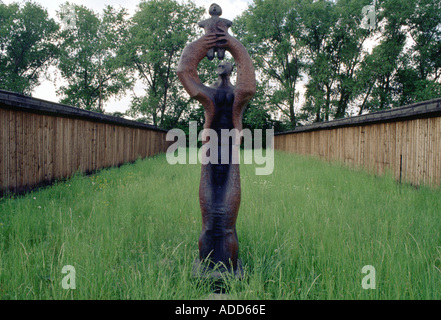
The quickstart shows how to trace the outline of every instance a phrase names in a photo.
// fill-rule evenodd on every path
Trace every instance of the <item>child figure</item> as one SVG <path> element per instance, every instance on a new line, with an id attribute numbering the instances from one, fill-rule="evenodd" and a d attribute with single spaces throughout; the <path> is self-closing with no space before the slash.
<path id="1" fill-rule="evenodd" d="M 226 19 L 220 18 L 222 14 L 222 10 L 220 6 L 214 3 L 209 6 L 209 13 L 211 18 L 202 21 L 197 24 L 204 29 L 206 34 L 209 33 L 219 33 L 217 32 L 228 33 L 228 28 L 232 26 L 232 22 Z M 211 61 L 214 57 L 217 51 L 217 56 L 219 60 L 223 60 L 225 53 L 225 48 L 212 47 L 207 53 L 207 58 Z"/>

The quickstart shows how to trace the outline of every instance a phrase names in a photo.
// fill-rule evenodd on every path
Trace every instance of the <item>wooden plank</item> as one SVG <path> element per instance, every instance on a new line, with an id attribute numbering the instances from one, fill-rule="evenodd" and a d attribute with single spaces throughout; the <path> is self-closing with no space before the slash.
<path id="1" fill-rule="evenodd" d="M 117 127 L 116 125 L 112 125 L 111 138 L 111 152 L 112 162 L 112 166 L 116 166 L 117 164 Z"/>
<path id="2" fill-rule="evenodd" d="M 130 139 L 131 139 L 130 146 L 130 152 L 131 156 L 130 157 L 131 161 L 135 161 L 136 160 L 136 156 L 135 143 L 137 129 L 135 128 L 131 128 L 131 132 Z"/>
<path id="3" fill-rule="evenodd" d="M 431 173 L 432 185 L 435 187 L 439 187 L 441 186 L 441 182 L 439 177 L 440 173 L 440 168 L 438 168 L 437 164 L 441 155 L 440 156 L 441 151 L 441 147 L 439 146 L 440 140 L 439 140 L 441 133 L 438 129 L 438 123 L 440 123 L 441 118 L 433 118 L 432 133 L 432 164 Z"/>
<path id="4" fill-rule="evenodd" d="M 361 133 L 360 127 L 354 127 L 354 131 L 353 148 L 353 162 L 355 167 L 358 168 L 359 168 L 360 150 L 361 150 L 359 142 L 360 140 L 360 131 Z"/>
<path id="5" fill-rule="evenodd" d="M 87 123 L 89 123 L 83 119 L 79 125 L 81 129 L 81 141 L 82 139 L 81 148 L 81 165 L 80 163 L 81 168 L 84 173 L 88 173 L 88 156 L 89 152 L 88 148 L 89 144 L 88 138 L 89 136 Z"/>
<path id="6" fill-rule="evenodd" d="M 121 158 L 123 151 L 123 131 L 121 127 L 117 125 L 116 130 L 116 149 L 117 147 L 116 162 L 117 166 L 119 166 L 120 165 L 122 161 Z"/>
<path id="7" fill-rule="evenodd" d="M 39 165 L 41 166 L 39 169 L 39 182 L 48 181 L 52 181 L 49 177 L 49 161 L 51 151 L 53 155 L 55 152 L 55 140 L 52 136 L 52 145 L 48 143 L 49 125 L 49 121 L 50 117 L 42 114 L 41 119 L 42 119 L 39 128 L 41 128 L 41 131 L 39 135 L 39 141 L 41 141 L 41 145 L 39 147 Z M 52 134 L 55 134 L 55 124 L 56 123 L 52 122 Z M 52 179 L 55 175 L 54 171 L 55 169 L 53 161 L 52 164 Z"/>
<path id="8" fill-rule="evenodd" d="M 56 179 L 57 161 L 58 150 L 57 149 L 57 140 L 58 142 L 57 135 L 57 118 L 50 115 L 47 119 L 47 148 L 46 152 L 47 162 L 47 171 L 46 176 L 48 180 L 52 182 Z"/>
<path id="9" fill-rule="evenodd" d="M 140 131 L 142 131 L 138 128 L 134 129 L 134 156 L 136 160 L 140 155 L 140 149 L 139 151 L 140 143 Z"/>
<path id="10" fill-rule="evenodd" d="M 71 119 L 70 136 L 70 143 L 69 152 L 71 160 L 71 175 L 76 173 L 78 170 L 79 166 L 78 155 L 77 142 L 78 132 L 77 132 L 79 120 L 73 119 Z"/>
<path id="11" fill-rule="evenodd" d="M 390 171 L 395 174 L 394 170 L 397 162 L 396 157 L 396 150 L 397 146 L 396 141 L 396 130 L 397 124 L 398 123 L 394 122 L 389 124 L 390 139 L 389 143 L 390 143 L 388 148 L 390 149 L 389 152 L 388 166 Z"/>
<path id="12" fill-rule="evenodd" d="M 119 126 L 115 126 L 115 138 L 114 142 L 115 154 L 115 165 L 118 166 L 119 166 L 120 162 L 119 157 L 120 159 L 120 146 L 121 148 L 120 141 L 120 135 L 121 135 Z"/>
<path id="13" fill-rule="evenodd" d="M 154 134 L 153 136 L 152 132 L 148 131 L 148 141 L 147 139 L 148 147 L 148 151 L 147 156 L 149 157 L 154 155 L 155 154 L 154 145 Z"/>
<path id="14" fill-rule="evenodd" d="M 69 149 L 68 151 L 69 145 L 69 119 L 67 118 L 61 118 L 62 128 L 62 159 L 62 163 L 61 178 L 64 178 L 68 176 L 68 171 L 70 159 L 69 158 Z"/>
<path id="15" fill-rule="evenodd" d="M 150 132 L 146 130 L 143 131 L 142 146 L 143 158 L 145 158 L 149 156 L 150 144 Z"/>
<path id="16" fill-rule="evenodd" d="M 155 156 L 158 152 L 158 148 L 156 136 L 152 131 L 152 143 L 154 152 L 153 153 Z M 310 138 L 307 142 L 305 139 L 305 149 L 309 149 L 311 143 L 310 142 Z M 308 138 L 310 137 L 309 135 Z"/>
<path id="17" fill-rule="evenodd" d="M 91 126 L 91 142 L 92 140 L 91 148 L 92 146 L 91 152 L 92 156 L 91 161 L 91 169 L 94 171 L 98 170 L 97 169 L 97 137 L 98 139 L 97 131 L 97 127 L 96 123 L 92 123 Z"/>
<path id="18" fill-rule="evenodd" d="M 19 147 L 21 159 L 19 164 L 20 168 L 20 183 L 19 181 L 21 191 L 25 191 L 28 185 L 28 176 L 27 169 L 28 171 L 27 151 L 28 147 L 27 140 L 26 128 L 27 124 L 27 114 L 28 113 L 24 112 L 21 115 L 21 124 L 20 132 L 21 136 L 20 143 L 20 149 Z"/>
<path id="19" fill-rule="evenodd" d="M 109 166 L 113 166 L 113 156 L 112 152 L 113 150 L 112 139 L 113 125 L 108 125 L 107 129 L 106 130 L 106 147 L 107 161 L 107 165 Z"/>
<path id="20" fill-rule="evenodd" d="M 17 175 L 17 144 L 16 137 L 17 139 L 16 128 L 16 117 L 17 111 L 10 111 L 8 115 L 9 123 L 9 161 L 8 165 L 9 177 L 8 185 L 10 191 L 15 192 L 17 183 L 16 179 Z"/>
<path id="21" fill-rule="evenodd" d="M 77 160 L 77 169 L 79 172 L 83 172 L 82 165 L 82 153 L 81 155 L 82 150 L 82 146 L 83 142 L 82 137 L 83 130 L 82 129 L 82 120 L 77 120 L 76 125 L 76 146 Z"/>
<path id="22" fill-rule="evenodd" d="M 70 138 L 71 122 L 72 120 L 68 118 L 63 118 L 63 154 L 63 178 L 69 177 L 71 173 L 71 166 L 72 168 L 71 162 L 72 158 L 70 155 L 70 150 L 71 152 L 70 145 L 71 145 Z"/>
<path id="23" fill-rule="evenodd" d="M 34 187 L 37 183 L 36 179 L 38 171 L 38 162 L 36 161 L 37 155 L 37 146 L 38 144 L 36 126 L 37 128 L 37 119 L 38 115 L 34 114 L 29 114 L 30 118 L 29 125 L 28 137 L 29 149 L 29 173 L 30 177 L 29 181 L 30 187 Z"/>
<path id="24" fill-rule="evenodd" d="M 86 120 L 85 124 L 87 136 L 86 137 L 86 144 L 87 142 L 86 149 L 86 159 L 87 163 L 86 168 L 87 166 L 87 172 L 92 172 L 93 170 L 92 160 L 93 154 L 93 123 Z"/>
<path id="25" fill-rule="evenodd" d="M 410 133 L 410 121 L 406 121 L 403 123 L 402 130 L 403 156 L 402 177 L 402 181 L 409 182 L 411 182 L 410 166 L 411 164 L 411 155 L 410 136 L 409 131 Z"/>
<path id="26" fill-rule="evenodd" d="M 36 135 L 36 119 L 39 115 L 28 113 L 28 128 L 27 132 L 28 136 L 27 138 L 28 148 L 28 179 L 29 187 L 34 187 L 36 184 L 36 178 L 38 170 L 36 163 L 36 146 L 38 143 Z"/>
<path id="27" fill-rule="evenodd" d="M 96 169 L 98 170 L 102 168 L 103 167 L 102 158 L 102 154 L 103 150 L 101 149 L 103 145 L 102 142 L 103 135 L 102 128 L 103 124 L 101 123 L 96 123 Z"/>
<path id="28" fill-rule="evenodd" d="M 371 154 L 371 141 L 373 140 L 372 133 L 372 127 L 371 125 L 367 125 L 366 127 L 365 125 L 365 152 L 364 165 L 369 172 L 371 168 L 371 160 L 370 162 Z"/>
<path id="29" fill-rule="evenodd" d="M 434 187 L 438 186 L 437 185 L 436 174 L 436 159 L 437 155 L 439 156 L 441 149 L 439 145 L 437 145 L 436 140 L 437 135 L 439 134 L 436 129 L 437 129 L 436 123 L 439 118 L 431 118 L 430 121 L 430 127 L 429 131 L 430 137 L 429 149 L 430 157 L 429 171 L 430 179 L 430 185 Z"/>
<path id="30" fill-rule="evenodd" d="M 396 138 L 395 139 L 396 146 L 395 151 L 395 163 L 394 161 L 395 170 L 394 170 L 397 181 L 399 181 L 400 177 L 400 167 L 402 159 L 401 137 L 401 130 L 402 122 L 397 122 L 395 128 L 396 133 L 395 134 Z"/>
<path id="31" fill-rule="evenodd" d="M 36 172 L 35 170 L 36 180 L 36 184 L 38 184 L 42 182 L 43 166 L 42 160 L 43 148 L 43 115 L 37 115 L 34 119 L 35 130 L 34 134 L 35 136 L 35 144 L 34 146 L 35 158 Z"/>
<path id="32" fill-rule="evenodd" d="M 23 114 L 23 176 L 22 185 L 24 190 L 28 190 L 30 186 L 32 177 L 31 170 L 32 144 L 30 140 L 31 135 L 30 134 L 31 123 L 30 119 L 32 114 L 27 112 Z"/>
<path id="33" fill-rule="evenodd" d="M 412 143 L 412 149 L 413 147 L 412 154 L 412 163 L 413 161 L 412 170 L 412 183 L 417 186 L 418 176 L 418 154 L 419 134 L 419 129 L 418 122 L 415 120 L 412 121 L 412 126 L 413 134 L 411 139 Z"/>
<path id="34" fill-rule="evenodd" d="M 409 180 L 409 176 L 407 168 L 408 168 L 410 159 L 409 152 L 409 140 L 408 133 L 407 135 L 409 125 L 409 121 L 403 121 L 401 124 L 401 135 L 400 133 L 401 139 L 401 154 L 402 158 L 401 169 L 401 181 L 404 182 L 408 182 Z"/>
<path id="35" fill-rule="evenodd" d="M 104 143 L 103 148 L 103 156 L 104 166 L 107 167 L 109 166 L 108 155 L 108 133 L 110 125 L 106 123 L 103 129 L 103 133 L 104 139 L 103 138 Z"/>
<path id="36" fill-rule="evenodd" d="M 22 191 L 24 182 L 23 180 L 24 170 L 24 150 L 25 150 L 24 146 L 25 142 L 24 141 L 24 133 L 23 122 L 24 112 L 17 112 L 16 125 L 16 131 L 17 139 L 16 137 L 17 145 L 17 172 L 16 183 L 17 191 L 20 192 Z"/>
<path id="37" fill-rule="evenodd" d="M 107 166 L 106 161 L 105 147 L 106 133 L 106 124 L 102 123 L 101 123 L 99 127 L 99 152 L 99 164 L 100 168 L 104 168 Z"/>
<path id="38" fill-rule="evenodd" d="M 376 125 L 377 131 L 377 135 L 375 143 L 376 147 L 376 156 L 375 154 L 376 169 L 375 173 L 380 175 L 383 174 L 384 166 L 384 158 L 385 154 L 384 145 L 386 137 L 385 135 L 386 135 L 384 128 L 384 123 L 381 123 Z"/>
<path id="39" fill-rule="evenodd" d="M 9 150 L 8 145 L 9 137 L 9 122 L 8 115 L 9 111 L 5 109 L 0 108 L 0 195 L 7 192 L 8 186 L 8 166 Z"/>
<path id="40" fill-rule="evenodd" d="M 416 144 L 417 138 L 416 140 L 417 134 L 416 125 L 414 120 L 410 121 L 409 120 L 409 125 L 408 138 L 410 150 L 409 151 L 409 155 L 410 159 L 409 166 L 408 171 L 409 169 L 409 174 L 410 182 L 415 185 L 415 172 L 416 164 L 415 157 L 416 151 L 415 153 L 417 142 Z"/>
<path id="41" fill-rule="evenodd" d="M 63 158 L 62 160 L 63 148 L 63 137 L 62 118 L 56 117 L 54 120 L 55 125 L 54 136 L 55 141 L 54 164 L 55 169 L 54 172 L 54 179 L 60 179 L 62 176 L 62 164 Z"/>
<path id="42" fill-rule="evenodd" d="M 84 120 L 83 120 L 81 124 L 82 130 L 82 137 L 83 135 L 82 142 L 83 140 L 82 147 L 82 171 L 88 173 L 89 171 L 89 162 L 90 152 L 89 147 L 90 149 L 89 132 L 89 122 Z"/>
<path id="43" fill-rule="evenodd" d="M 339 161 L 344 163 L 345 152 L 344 133 L 344 128 L 338 128 L 337 130 L 338 144 L 337 148 L 338 152 L 338 156 L 337 158 Z"/>
<path id="44" fill-rule="evenodd" d="M 130 160 L 130 128 L 126 127 L 123 128 L 124 132 L 124 150 L 123 159 L 123 163 L 129 162 Z"/>
<path id="45" fill-rule="evenodd" d="M 419 172 L 418 183 L 419 185 L 428 183 L 427 182 L 427 175 L 426 177 L 427 170 L 427 166 L 428 158 L 426 150 L 427 152 L 427 127 L 428 123 L 427 119 L 420 119 L 419 122 L 420 126 L 419 130 L 420 130 L 421 141 L 418 152 L 419 154 L 419 160 L 420 168 Z"/>

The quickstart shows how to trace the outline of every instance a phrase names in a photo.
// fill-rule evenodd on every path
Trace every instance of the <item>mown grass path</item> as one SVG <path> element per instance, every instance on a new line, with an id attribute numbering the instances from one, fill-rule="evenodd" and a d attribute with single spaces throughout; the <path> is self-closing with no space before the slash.
<path id="1" fill-rule="evenodd" d="M 441 203 L 440 190 L 416 189 L 410 186 L 397 184 L 390 176 L 379 177 L 315 159 L 276 152 L 274 173 L 268 176 L 256 176 L 254 165 L 241 165 L 242 199 L 237 225 L 241 259 L 244 265 L 245 279 L 241 281 L 229 280 L 229 297 L 233 299 L 441 299 Z M 201 226 L 198 196 L 200 165 L 168 165 L 164 154 L 117 168 L 105 170 L 91 176 L 79 175 L 51 187 L 14 198 L 0 199 L 0 299 L 203 299 L 211 293 L 207 284 L 191 279 L 191 267 L 198 253 L 197 242 Z M 375 289 L 362 289 L 362 268 L 368 264 L 375 268 Z M 74 266 L 76 289 L 63 290 L 62 281 L 66 275 L 61 272 L 64 265 Z"/>

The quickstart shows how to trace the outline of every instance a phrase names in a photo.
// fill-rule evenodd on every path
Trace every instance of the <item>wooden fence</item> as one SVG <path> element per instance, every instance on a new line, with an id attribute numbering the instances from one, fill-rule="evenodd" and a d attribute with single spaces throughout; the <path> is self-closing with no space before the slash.
<path id="1" fill-rule="evenodd" d="M 165 138 L 166 132 L 153 126 L 121 118 L 114 117 L 33 98 L 10 92 L 0 90 L 0 196 L 9 192 L 22 192 L 47 183 L 70 176 L 78 171 L 89 173 L 107 167 L 117 166 L 127 162 L 135 161 L 139 157 L 143 158 L 166 151 L 167 144 Z"/>
<path id="2" fill-rule="evenodd" d="M 274 143 L 275 149 L 307 155 L 314 155 L 329 161 L 339 161 L 355 167 L 363 167 L 373 173 L 382 174 L 386 171 L 391 171 L 398 180 L 416 185 L 428 185 L 440 188 L 441 182 L 441 99 L 436 99 L 402 107 L 360 116 L 342 119 L 300 127 L 293 131 L 276 134 Z"/>

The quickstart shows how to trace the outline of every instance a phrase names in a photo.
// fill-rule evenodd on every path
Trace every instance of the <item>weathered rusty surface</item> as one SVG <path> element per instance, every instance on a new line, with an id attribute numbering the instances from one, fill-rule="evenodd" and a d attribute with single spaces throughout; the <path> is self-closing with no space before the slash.
<path id="1" fill-rule="evenodd" d="M 242 115 L 245 107 L 256 91 L 255 71 L 250 57 L 244 46 L 227 32 L 208 33 L 195 41 L 187 45 L 182 54 L 177 72 L 179 78 L 189 95 L 200 102 L 205 110 L 205 120 L 204 129 L 212 129 L 221 137 L 221 129 L 233 129 L 242 130 Z M 199 261 L 208 261 L 208 268 L 212 265 L 222 264 L 228 269 L 236 274 L 240 274 L 238 259 L 238 240 L 236 230 L 236 221 L 241 199 L 241 195 L 239 164 L 231 162 L 232 146 L 230 142 L 227 149 L 222 145 L 219 137 L 218 152 L 218 163 L 202 164 L 199 192 L 200 205 L 202 214 L 202 229 L 199 241 Z M 197 72 L 198 63 L 215 47 L 224 49 L 230 52 L 234 59 L 237 69 L 237 78 L 235 87 L 231 84 L 230 79 L 232 64 L 222 62 L 218 67 L 218 80 L 210 86 L 202 84 Z M 229 150 L 230 157 L 227 163 L 221 163 L 222 154 Z"/>
<path id="2" fill-rule="evenodd" d="M 222 10 L 220 6 L 213 2 L 209 9 L 209 13 L 211 18 L 204 20 L 198 23 L 199 27 L 204 28 L 206 34 L 222 32 L 220 33 L 228 33 L 228 29 L 232 26 L 232 22 L 226 19 L 220 18 L 222 14 Z M 225 52 L 225 48 L 215 46 L 209 49 L 206 55 L 209 60 L 212 61 L 215 55 L 215 52 L 217 52 L 217 56 L 219 60 L 223 60 Z"/>

